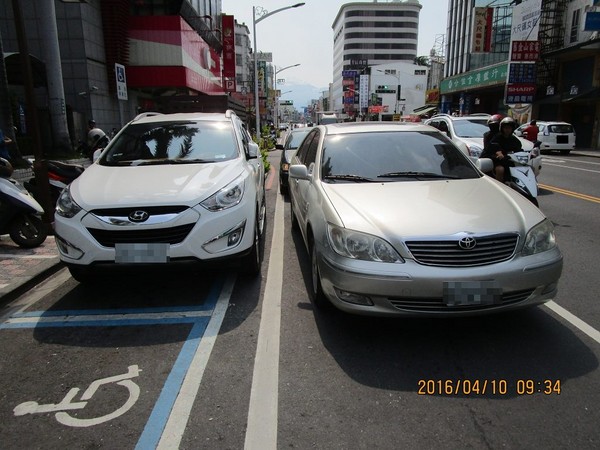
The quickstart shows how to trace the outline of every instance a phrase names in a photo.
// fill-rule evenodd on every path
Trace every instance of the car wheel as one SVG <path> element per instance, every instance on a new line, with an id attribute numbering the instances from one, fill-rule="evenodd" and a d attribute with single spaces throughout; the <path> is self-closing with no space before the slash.
<path id="1" fill-rule="evenodd" d="M 311 237 L 310 244 L 311 277 L 311 296 L 314 306 L 322 310 L 326 310 L 330 308 L 331 304 L 325 295 L 322 289 L 320 274 L 318 266 L 318 261 L 316 249 L 316 245 Z"/>
<path id="2" fill-rule="evenodd" d="M 261 271 L 262 256 L 261 245 L 264 233 L 264 227 L 266 219 L 266 212 L 264 202 L 260 211 L 257 215 L 255 222 L 254 236 L 253 245 L 250 253 L 242 260 L 242 272 L 252 277 L 256 277 L 260 275 Z"/>
<path id="3" fill-rule="evenodd" d="M 80 283 L 84 284 L 88 284 L 99 280 L 95 280 L 92 271 L 89 267 L 83 267 L 68 265 L 68 269 L 71 275 L 74 279 Z"/>
<path id="4" fill-rule="evenodd" d="M 284 184 L 280 182 L 279 189 L 281 194 L 284 195 L 284 196 L 288 194 L 288 188 Z"/>

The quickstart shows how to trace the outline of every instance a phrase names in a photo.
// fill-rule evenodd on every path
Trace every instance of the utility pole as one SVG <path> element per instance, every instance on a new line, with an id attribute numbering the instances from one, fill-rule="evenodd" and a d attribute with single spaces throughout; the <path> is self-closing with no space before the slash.
<path id="1" fill-rule="evenodd" d="M 54 1 L 42 1 L 35 4 L 39 12 L 39 19 L 40 33 L 44 37 L 41 41 L 41 48 L 45 61 L 49 100 L 49 109 L 51 121 L 54 147 L 63 151 L 70 152 L 72 148 L 68 130 L 65 99 L 60 52 L 56 19 L 56 13 Z"/>

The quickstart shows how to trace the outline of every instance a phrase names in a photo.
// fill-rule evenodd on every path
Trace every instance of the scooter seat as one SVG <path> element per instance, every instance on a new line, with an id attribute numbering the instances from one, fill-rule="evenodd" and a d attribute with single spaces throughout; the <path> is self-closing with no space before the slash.
<path id="1" fill-rule="evenodd" d="M 62 177 L 73 179 L 77 178 L 85 170 L 84 166 L 77 164 L 72 164 L 64 163 L 60 161 L 48 161 L 48 170 L 53 172 L 58 175 Z"/>

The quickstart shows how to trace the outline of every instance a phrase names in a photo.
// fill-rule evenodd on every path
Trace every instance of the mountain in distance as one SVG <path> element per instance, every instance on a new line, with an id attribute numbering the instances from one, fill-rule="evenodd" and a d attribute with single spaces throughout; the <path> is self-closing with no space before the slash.
<path id="1" fill-rule="evenodd" d="M 293 105 L 298 111 L 302 112 L 303 108 L 311 104 L 311 100 L 317 99 L 322 95 L 323 91 L 327 91 L 328 87 L 321 88 L 308 84 L 300 84 L 287 83 L 283 84 L 278 84 L 277 88 L 284 94 L 280 97 L 280 101 L 291 100 L 293 101 Z M 285 93 L 290 90 L 292 92 Z"/>

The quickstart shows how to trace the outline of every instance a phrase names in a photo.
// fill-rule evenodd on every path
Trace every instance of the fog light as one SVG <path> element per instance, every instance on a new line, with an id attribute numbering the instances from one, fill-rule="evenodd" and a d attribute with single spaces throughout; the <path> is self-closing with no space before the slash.
<path id="1" fill-rule="evenodd" d="M 230 249 L 240 244 L 243 237 L 246 221 L 245 220 L 223 233 L 214 237 L 202 245 L 202 248 L 209 253 L 219 253 Z"/>
<path id="2" fill-rule="evenodd" d="M 80 259 L 85 253 L 79 249 L 72 244 L 55 234 L 55 241 L 60 252 L 60 253 L 69 258 L 76 260 Z"/>
<path id="3" fill-rule="evenodd" d="M 369 306 L 373 306 L 373 303 L 370 298 L 366 296 L 345 291 L 335 288 L 335 292 L 338 298 L 343 301 L 349 303 L 362 305 Z"/>

